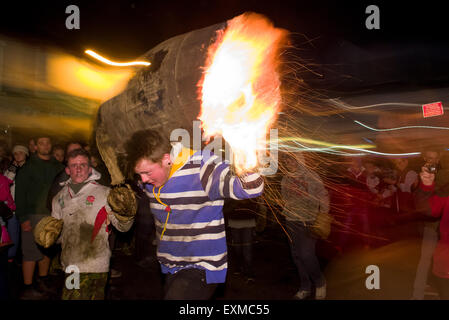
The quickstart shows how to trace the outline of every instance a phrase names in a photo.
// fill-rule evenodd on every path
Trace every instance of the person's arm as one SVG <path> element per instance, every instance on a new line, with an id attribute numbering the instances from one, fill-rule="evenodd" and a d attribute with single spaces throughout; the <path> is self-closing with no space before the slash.
<path id="1" fill-rule="evenodd" d="M 125 232 L 129 231 L 132 226 L 134 222 L 134 217 L 130 219 L 127 221 L 121 221 L 117 219 L 113 212 L 111 208 L 108 204 L 107 205 L 106 203 L 105 208 L 107 212 L 107 219 L 117 230 L 121 232 Z"/>
<path id="2" fill-rule="evenodd" d="M 16 209 L 15 214 L 21 224 L 25 223 L 31 227 L 29 220 L 28 214 L 27 209 L 28 210 L 27 196 L 29 184 L 28 169 L 25 167 L 17 173 L 15 181 L 16 186 L 15 187 L 15 197 Z"/>
<path id="3" fill-rule="evenodd" d="M 298 196 L 302 196 L 303 192 L 297 187 L 298 182 L 293 178 L 286 175 L 285 174 L 281 181 L 281 193 L 282 199 L 285 203 L 288 199 L 297 198 Z"/>
<path id="4" fill-rule="evenodd" d="M 312 195 L 317 197 L 320 203 L 319 205 L 320 210 L 319 211 L 323 213 L 328 213 L 330 208 L 330 203 L 329 196 L 328 192 L 320 178 L 316 178 L 315 184 L 314 191 Z"/>
<path id="5" fill-rule="evenodd" d="M 405 180 L 402 184 L 401 182 L 398 186 L 402 192 L 411 192 L 412 188 L 412 186 L 416 184 L 418 180 L 418 174 L 414 171 L 410 170 L 406 175 Z"/>
<path id="6" fill-rule="evenodd" d="M 51 216 L 57 219 L 61 219 L 63 218 L 62 213 L 62 209 L 60 204 L 58 200 L 58 198 L 54 197 L 52 203 L 52 205 Z"/>
<path id="7" fill-rule="evenodd" d="M 9 168 L 5 170 L 4 175 L 11 180 L 14 180 L 16 175 L 17 169 L 17 167 L 13 165 L 11 165 L 8 167 Z"/>
<path id="8" fill-rule="evenodd" d="M 4 201 L 7 206 L 13 211 L 17 210 L 16 209 L 16 206 L 13 198 L 11 194 L 10 187 L 12 185 L 13 181 L 8 178 L 0 173 L 0 195 L 1 193 L 0 201 Z"/>
<path id="9" fill-rule="evenodd" d="M 60 203 L 58 202 L 57 197 L 54 197 L 52 203 L 52 205 L 51 216 L 57 219 L 63 219 L 62 209 Z M 56 239 L 56 243 L 60 244 L 62 242 L 62 238 L 59 234 L 57 241 Z"/>
<path id="10" fill-rule="evenodd" d="M 262 176 L 258 173 L 252 173 L 239 176 L 235 175 L 231 172 L 231 168 L 228 161 L 223 161 L 216 163 L 218 156 L 212 155 L 209 157 L 205 157 L 201 163 L 200 176 L 202 186 L 212 201 L 225 198 L 230 198 L 238 200 L 241 199 L 253 198 L 261 195 L 263 191 L 264 183 Z"/>
<path id="11" fill-rule="evenodd" d="M 380 182 L 378 177 L 374 177 L 374 178 L 367 177 L 366 182 L 366 184 L 368 188 L 371 193 L 376 195 L 380 192 L 379 191 L 377 188 Z"/>
<path id="12" fill-rule="evenodd" d="M 328 213 L 330 208 L 330 203 L 329 194 L 327 190 L 324 186 L 323 182 L 319 175 L 312 171 L 306 170 L 304 174 L 305 174 L 304 178 L 307 182 L 309 186 L 308 187 L 307 194 L 306 196 L 314 202 L 317 203 L 317 207 L 319 207 L 319 212 L 324 213 Z"/>

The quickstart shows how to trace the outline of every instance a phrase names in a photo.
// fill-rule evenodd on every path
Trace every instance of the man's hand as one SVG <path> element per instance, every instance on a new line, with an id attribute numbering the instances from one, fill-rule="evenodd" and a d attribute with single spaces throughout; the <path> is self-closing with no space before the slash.
<path id="1" fill-rule="evenodd" d="M 429 172 L 427 168 L 426 167 L 422 167 L 422 169 L 420 175 L 421 180 L 424 186 L 431 186 L 434 182 L 435 178 L 435 174 Z"/>
<path id="2" fill-rule="evenodd" d="M 31 224 L 30 220 L 28 220 L 24 222 L 21 225 L 22 231 L 27 232 L 33 231 L 32 230 Z"/>

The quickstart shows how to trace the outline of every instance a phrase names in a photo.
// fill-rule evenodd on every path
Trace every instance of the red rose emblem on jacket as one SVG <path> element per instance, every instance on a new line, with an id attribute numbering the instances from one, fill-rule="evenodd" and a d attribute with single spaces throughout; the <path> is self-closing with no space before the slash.
<path id="1" fill-rule="evenodd" d="M 95 202 L 95 197 L 91 195 L 86 198 L 88 199 L 86 199 L 89 204 L 93 204 L 94 200 Z"/>

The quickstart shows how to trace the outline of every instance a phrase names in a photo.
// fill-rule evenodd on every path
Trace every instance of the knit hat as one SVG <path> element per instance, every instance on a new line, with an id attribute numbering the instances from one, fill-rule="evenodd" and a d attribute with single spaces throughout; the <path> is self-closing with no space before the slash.
<path id="1" fill-rule="evenodd" d="M 12 153 L 19 152 L 24 152 L 28 157 L 29 155 L 29 153 L 28 148 L 22 145 L 15 145 L 13 148 Z"/>

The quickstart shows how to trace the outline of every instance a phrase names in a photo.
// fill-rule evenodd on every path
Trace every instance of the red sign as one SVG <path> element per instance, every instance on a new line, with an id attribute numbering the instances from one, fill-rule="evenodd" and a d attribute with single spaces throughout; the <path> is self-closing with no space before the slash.
<path id="1" fill-rule="evenodd" d="M 425 118 L 430 117 L 443 115 L 444 111 L 443 112 L 443 107 L 442 102 L 436 102 L 434 103 L 426 104 L 422 106 L 423 112 L 423 117 Z"/>

